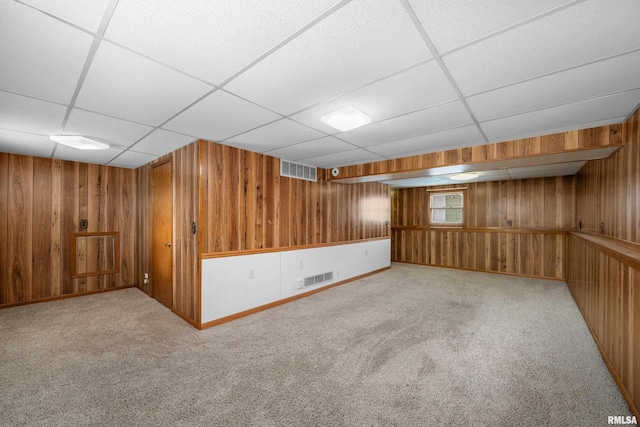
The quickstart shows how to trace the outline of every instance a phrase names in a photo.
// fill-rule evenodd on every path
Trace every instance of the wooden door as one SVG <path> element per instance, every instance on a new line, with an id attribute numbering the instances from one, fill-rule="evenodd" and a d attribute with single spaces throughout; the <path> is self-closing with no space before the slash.
<path id="1" fill-rule="evenodd" d="M 172 192 L 172 162 L 168 161 L 152 168 L 152 229 L 151 233 L 152 273 L 153 297 L 169 308 L 173 308 L 173 215 Z"/>

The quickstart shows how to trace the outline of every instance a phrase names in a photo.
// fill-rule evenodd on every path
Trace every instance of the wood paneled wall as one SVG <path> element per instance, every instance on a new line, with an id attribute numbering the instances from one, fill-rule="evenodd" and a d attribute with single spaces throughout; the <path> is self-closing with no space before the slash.
<path id="1" fill-rule="evenodd" d="M 393 189 L 391 193 L 392 207 L 392 227 L 406 226 L 429 227 L 428 205 L 430 190 L 455 189 L 466 188 L 464 216 L 465 228 L 508 228 L 506 220 L 512 220 L 512 229 L 567 229 L 573 226 L 575 181 L 573 176 L 471 183 L 458 185 Z"/>
<path id="2" fill-rule="evenodd" d="M 174 257 L 173 274 L 174 280 L 173 311 L 188 320 L 198 324 L 200 320 L 200 258 L 198 234 L 192 234 L 191 224 L 195 221 L 198 227 L 199 203 L 199 169 L 198 146 L 195 142 L 138 169 L 137 168 L 138 194 L 138 219 L 139 237 L 137 241 L 140 289 L 153 296 L 153 277 L 150 277 L 150 283 L 144 284 L 144 272 L 151 272 L 151 249 L 149 245 L 151 241 L 151 227 L 152 167 L 156 164 L 171 158 L 173 174 L 173 245 Z"/>
<path id="3" fill-rule="evenodd" d="M 640 404 L 640 272 L 637 267 L 638 263 L 626 263 L 619 257 L 612 256 L 611 251 L 603 249 L 596 244 L 572 234 L 568 239 L 568 273 L 567 282 L 572 294 L 584 317 L 607 363 L 632 410 L 638 415 Z"/>
<path id="4" fill-rule="evenodd" d="M 127 169 L 4 153 L 0 153 L 0 305 L 27 302 L 135 285 L 137 277 L 134 240 L 136 233 L 135 213 L 137 209 L 135 171 Z M 120 235 L 119 273 L 72 279 L 70 253 L 71 234 L 79 231 L 79 219 L 88 219 L 88 232 L 118 231 Z"/>
<path id="5" fill-rule="evenodd" d="M 555 279 L 564 279 L 565 275 L 563 262 L 565 239 L 564 232 L 557 233 L 540 231 L 505 232 L 481 230 L 455 230 L 399 229 L 393 228 L 392 233 L 392 261 L 457 268 L 472 270 Z"/>
<path id="6" fill-rule="evenodd" d="M 341 167 L 338 179 L 328 176 L 328 180 L 371 176 L 375 175 L 419 170 L 443 166 L 512 159 L 537 155 L 551 154 L 614 145 L 621 145 L 623 141 L 622 123 L 605 126 L 522 139 L 462 148 L 364 164 Z"/>
<path id="7" fill-rule="evenodd" d="M 623 136 L 625 142 L 624 147 L 610 158 L 590 162 L 579 172 L 577 184 L 577 207 L 576 226 L 581 223 L 583 231 L 598 233 L 603 223 L 604 235 L 631 242 L 640 243 L 640 111 L 638 109 L 624 125 Z"/>
<path id="8" fill-rule="evenodd" d="M 424 188 L 392 189 L 392 260 L 396 261 L 559 279 L 563 279 L 565 275 L 563 260 L 565 231 L 573 224 L 575 181 L 574 177 L 554 177 L 520 180 L 473 183 L 443 187 L 429 187 L 430 190 L 449 188 L 466 188 L 464 215 L 464 228 L 439 229 L 429 227 L 428 199 L 430 193 Z M 507 220 L 512 220 L 512 226 L 507 226 Z"/>
<path id="9" fill-rule="evenodd" d="M 630 262 L 627 257 L 620 257 L 616 252 L 593 243 L 592 239 L 570 236 L 567 258 L 569 287 L 589 326 L 622 390 L 637 416 L 640 405 L 640 272 L 637 263 Z M 602 236 L 609 242 L 616 242 L 626 252 L 628 247 L 635 247 L 636 258 L 640 259 L 640 172 L 640 110 L 637 110 L 623 126 L 624 147 L 610 158 L 590 162 L 577 174 L 576 191 L 576 225 L 582 225 L 582 232 L 600 233 L 600 223 L 604 224 Z"/>
<path id="10" fill-rule="evenodd" d="M 281 177 L 279 171 L 279 159 L 206 141 L 200 141 L 200 153 L 202 177 L 201 202 L 202 224 L 201 245 L 203 254 L 232 251 L 292 247 L 313 244 L 331 243 L 389 236 L 389 186 L 378 183 L 344 185 L 327 182 L 321 175 L 317 182 Z"/>

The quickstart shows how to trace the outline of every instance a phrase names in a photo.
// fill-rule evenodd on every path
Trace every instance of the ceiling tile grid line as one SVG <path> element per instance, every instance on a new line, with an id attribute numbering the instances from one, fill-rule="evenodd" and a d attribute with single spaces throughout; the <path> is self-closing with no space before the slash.
<path id="1" fill-rule="evenodd" d="M 29 8 L 52 19 L 72 27 L 87 34 L 92 36 L 96 36 L 97 31 L 92 31 L 77 24 L 40 8 L 33 5 L 23 0 L 10 0 L 16 3 Z"/>
<path id="2" fill-rule="evenodd" d="M 387 75 L 364 84 L 363 85 L 339 94 L 334 95 L 326 99 L 317 102 L 301 109 L 286 116 L 287 118 L 291 118 L 294 116 L 336 99 L 355 93 L 361 90 L 402 74 L 423 65 L 434 61 L 434 58 L 427 58 L 429 59 L 422 60 L 403 69 L 397 70 Z M 340 133 L 340 131 L 336 131 L 335 134 Z"/>
<path id="3" fill-rule="evenodd" d="M 593 60 L 574 65 L 564 68 L 551 71 L 546 73 L 538 74 L 534 76 L 487 89 L 465 95 L 466 98 L 474 97 L 480 95 L 515 86 L 544 78 L 579 69 L 611 60 L 640 52 L 640 48 L 636 48 L 614 54 Z"/>
<path id="4" fill-rule="evenodd" d="M 329 9 L 287 37 L 283 40 L 272 47 L 226 79 L 220 84 L 220 88 L 225 87 L 239 76 L 243 74 L 248 70 L 252 68 L 257 64 L 261 62 L 266 58 L 270 56 L 275 52 L 279 50 L 304 33 L 352 1 L 353 0 L 341 0 Z M 240 96 L 237 93 L 236 96 Z"/>
<path id="5" fill-rule="evenodd" d="M 479 121 L 480 125 L 497 120 L 507 119 L 527 114 L 540 112 L 560 107 L 569 106 L 574 104 L 578 104 L 589 101 L 595 101 L 609 97 L 618 95 L 622 95 L 640 90 L 640 86 L 635 87 L 615 92 L 608 93 L 604 95 L 588 97 L 578 99 L 567 102 L 549 105 L 544 107 L 521 111 L 516 112 L 512 114 L 506 114 L 493 119 Z"/>
<path id="6" fill-rule="evenodd" d="M 91 2 L 49 2 L 45 0 L 13 0 L 0 3 L 0 150 L 42 156 L 82 160 L 135 168 L 199 138 L 239 148 L 283 157 L 292 156 L 326 167 L 373 161 L 611 124 L 627 120 L 640 105 L 640 29 L 636 26 L 640 5 L 634 0 L 546 0 L 517 4 L 507 0 L 489 0 L 481 5 L 459 0 L 322 0 L 290 10 L 293 0 L 274 1 L 244 0 L 215 6 L 203 0 L 95 0 Z M 62 132 L 86 135 L 110 143 L 113 148 L 103 153 L 74 153 L 48 140 L 48 135 Z M 372 116 L 371 124 L 345 132 L 335 130 L 319 120 L 322 115 L 349 105 Z"/>
<path id="7" fill-rule="evenodd" d="M 68 120 L 72 110 L 73 109 L 88 72 L 94 59 L 102 38 L 119 0 L 110 0 L 94 38 L 80 75 L 77 84 L 66 112 L 61 127 L 61 132 L 64 133 Z M 55 151 L 58 145 L 56 144 L 52 153 L 51 156 L 55 156 Z"/>
<path id="8" fill-rule="evenodd" d="M 512 30 L 539 20 L 568 8 L 572 7 L 587 0 L 573 0 L 552 9 L 543 12 L 495 31 L 460 45 L 456 47 L 442 52 L 439 56 L 443 57 L 468 47 Z"/>
<path id="9" fill-rule="evenodd" d="M 438 64 L 446 76 L 461 102 L 486 143 L 488 144 L 489 141 L 474 114 L 457 84 L 447 67 L 424 27 L 412 7 L 408 0 L 399 0 L 422 38 Z"/>

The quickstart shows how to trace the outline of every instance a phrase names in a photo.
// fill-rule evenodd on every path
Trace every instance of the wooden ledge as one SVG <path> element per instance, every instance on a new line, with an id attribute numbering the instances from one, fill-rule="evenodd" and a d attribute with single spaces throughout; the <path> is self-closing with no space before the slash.
<path id="1" fill-rule="evenodd" d="M 570 235 L 588 242 L 592 246 L 612 257 L 630 266 L 635 269 L 640 270 L 640 245 L 606 236 L 599 235 L 591 233 L 575 231 L 569 231 Z"/>
<path id="2" fill-rule="evenodd" d="M 522 234 L 534 234 L 557 235 L 562 235 L 566 234 L 568 230 L 564 229 L 541 229 L 527 228 L 528 229 L 517 228 L 483 227 L 485 228 L 443 227 L 413 226 L 393 225 L 392 224 L 391 229 L 404 230 L 418 230 L 431 231 L 454 232 L 465 232 L 488 233 L 499 233 Z"/>

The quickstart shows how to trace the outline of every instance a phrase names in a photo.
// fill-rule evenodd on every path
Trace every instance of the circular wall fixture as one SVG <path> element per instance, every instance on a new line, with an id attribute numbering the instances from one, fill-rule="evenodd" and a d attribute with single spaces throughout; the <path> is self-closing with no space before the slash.
<path id="1" fill-rule="evenodd" d="M 337 168 L 333 168 L 331 172 L 331 173 L 333 177 L 337 177 L 339 174 L 339 169 Z"/>

